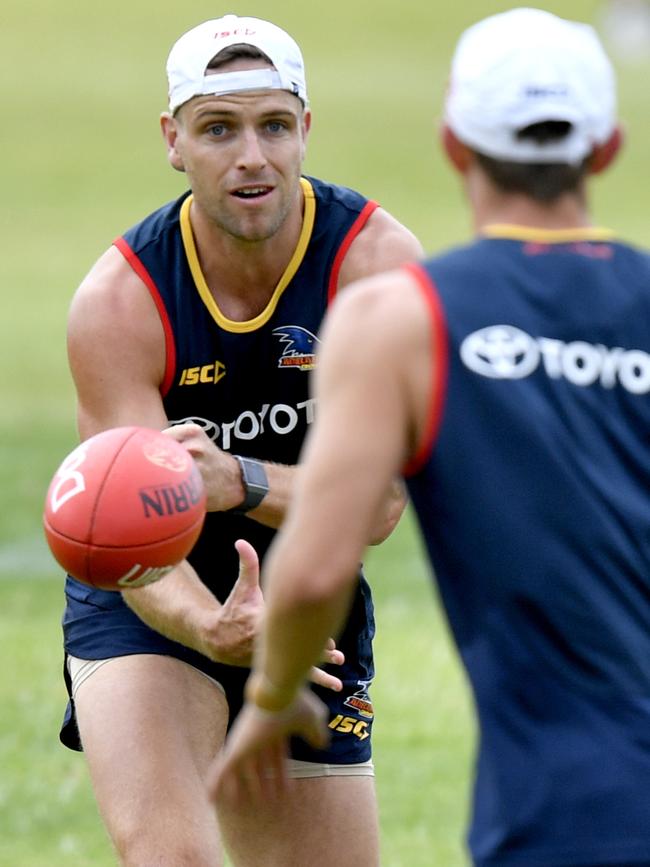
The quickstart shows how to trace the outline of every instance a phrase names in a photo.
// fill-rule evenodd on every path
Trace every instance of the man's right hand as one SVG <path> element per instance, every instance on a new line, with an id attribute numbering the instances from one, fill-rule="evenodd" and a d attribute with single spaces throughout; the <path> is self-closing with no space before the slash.
<path id="1" fill-rule="evenodd" d="M 207 493 L 207 511 L 225 511 L 238 506 L 242 503 L 245 494 L 241 478 L 241 472 L 238 462 L 228 453 L 219 448 L 207 435 L 201 427 L 195 424 L 188 423 L 170 426 L 163 432 L 183 445 L 191 454 L 201 473 Z"/>

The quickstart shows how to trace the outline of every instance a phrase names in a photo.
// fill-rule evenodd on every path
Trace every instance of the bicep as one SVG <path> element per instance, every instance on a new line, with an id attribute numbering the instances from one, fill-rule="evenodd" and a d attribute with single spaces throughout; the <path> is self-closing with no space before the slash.
<path id="1" fill-rule="evenodd" d="M 385 503 L 386 493 L 394 477 L 399 474 L 407 449 L 404 420 L 406 409 L 399 365 L 390 363 L 393 353 L 390 344 L 393 339 L 390 322 L 377 310 L 368 318 L 362 302 L 335 312 L 326 329 L 316 377 L 317 420 L 306 444 L 303 469 L 299 480 L 292 520 L 309 522 L 312 532 L 306 528 L 299 534 L 304 540 L 309 535 L 313 546 L 311 555 L 317 562 L 320 557 L 339 557 L 345 562 L 360 556 L 372 535 L 378 512 Z"/>
<path id="2" fill-rule="evenodd" d="M 287 518 L 273 548 L 271 574 L 282 573 L 282 594 L 286 597 L 327 598 L 336 589 L 347 585 L 366 547 L 372 525 L 393 477 L 399 474 L 420 436 L 430 385 L 431 338 L 423 300 L 409 277 L 397 271 L 372 279 L 338 299 L 326 321 L 316 369 L 315 394 L 319 405 L 316 419 L 308 438 Z"/>
<path id="3" fill-rule="evenodd" d="M 72 303 L 68 323 L 68 358 L 77 396 L 79 432 L 83 439 L 107 428 L 131 424 L 162 428 L 167 424 L 159 388 L 164 373 L 165 357 L 164 336 L 159 316 L 146 288 L 122 259 L 118 251 L 110 250 L 98 263 L 78 290 Z"/>

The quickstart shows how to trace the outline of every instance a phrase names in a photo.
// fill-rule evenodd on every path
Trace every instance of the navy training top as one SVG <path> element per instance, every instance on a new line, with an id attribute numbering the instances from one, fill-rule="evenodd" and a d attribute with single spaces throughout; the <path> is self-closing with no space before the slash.
<path id="1" fill-rule="evenodd" d="M 114 243 L 146 285 L 158 309 L 165 335 L 166 370 L 161 392 L 169 423 L 193 422 L 199 424 L 220 448 L 236 454 L 289 465 L 298 463 L 301 446 L 316 409 L 308 388 L 320 326 L 328 305 L 336 293 L 340 269 L 348 249 L 378 205 L 349 189 L 307 177 L 300 179 L 305 201 L 302 228 L 296 249 L 266 308 L 250 322 L 231 321 L 220 312 L 202 274 L 189 219 L 191 197 L 189 193 L 153 212 Z M 223 603 L 238 575 L 238 557 L 233 543 L 241 537 L 249 541 L 262 559 L 276 532 L 245 516 L 220 512 L 208 513 L 202 533 L 188 559 L 206 585 Z M 375 628 L 370 590 L 362 574 L 352 610 L 338 645 L 350 660 L 361 659 L 364 677 L 369 684 L 374 675 L 371 644 Z M 71 653 L 88 658 L 100 658 L 107 653 L 98 619 L 68 614 L 65 624 L 67 645 Z M 127 607 L 115 593 L 89 588 L 68 577 L 68 591 L 99 612 Z"/>
<path id="2" fill-rule="evenodd" d="M 473 689 L 479 721 L 479 741 L 470 846 L 477 864 L 533 867 L 650 861 L 650 256 L 612 240 L 606 231 L 546 232 L 495 226 L 475 242 L 412 268 L 429 301 L 435 345 L 435 378 L 428 437 L 409 469 L 408 483 L 449 621 Z"/>

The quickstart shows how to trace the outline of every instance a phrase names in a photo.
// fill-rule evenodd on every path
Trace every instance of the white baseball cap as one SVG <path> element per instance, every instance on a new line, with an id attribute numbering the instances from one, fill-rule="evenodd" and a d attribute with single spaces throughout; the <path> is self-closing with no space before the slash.
<path id="1" fill-rule="evenodd" d="M 539 9 L 517 8 L 482 20 L 465 31 L 458 42 L 452 63 L 445 115 L 446 123 L 461 141 L 478 152 L 497 159 L 526 163 L 559 163 L 578 164 L 598 145 L 606 142 L 616 127 L 616 84 L 612 66 L 593 28 L 588 25 L 566 20 Z M 530 125 L 546 121 L 565 121 L 571 125 L 567 136 L 542 144 L 516 134 Z"/>
<path id="2" fill-rule="evenodd" d="M 194 96 L 210 94 L 223 94 L 249 90 L 270 89 L 288 90 L 307 104 L 307 96 L 303 58 L 299 46 L 284 30 L 269 22 L 260 19 L 229 14 L 221 18 L 207 21 L 195 27 L 180 37 L 172 47 L 166 65 L 169 88 L 169 108 L 172 113 Z M 272 61 L 273 68 L 206 74 L 206 69 L 211 60 L 224 49 L 235 44 L 248 44 L 260 50 Z"/>

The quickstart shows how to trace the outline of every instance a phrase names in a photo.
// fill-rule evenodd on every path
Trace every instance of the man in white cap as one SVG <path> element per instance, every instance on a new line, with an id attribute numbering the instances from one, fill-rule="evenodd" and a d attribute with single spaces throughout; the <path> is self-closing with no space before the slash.
<path id="1" fill-rule="evenodd" d="M 308 438 L 301 475 L 285 524 L 265 564 L 266 618 L 242 710 L 212 777 L 212 791 L 221 797 L 263 785 L 269 769 L 281 784 L 284 778 L 277 760 L 287 733 L 299 733 L 316 746 L 326 743 L 326 715 L 301 684 L 326 635 L 335 634 L 347 611 L 354 571 L 386 483 L 400 468 L 406 477 L 444 605 L 475 696 L 480 734 L 469 844 L 475 865 L 511 867 L 650 865 L 650 356 L 650 257 L 590 223 L 586 191 L 589 175 L 606 167 L 618 147 L 613 70 L 592 29 L 536 9 L 516 9 L 481 21 L 463 34 L 453 58 L 443 139 L 447 152 L 463 179 L 477 234 L 473 243 L 422 263 L 362 281 L 337 302 L 325 326 L 316 383 L 320 414 Z"/>
<path id="2" fill-rule="evenodd" d="M 417 239 L 393 218 L 359 193 L 300 174 L 310 121 L 302 56 L 293 38 L 269 22 L 231 15 L 199 25 L 178 39 L 168 58 L 169 108 L 160 121 L 171 165 L 186 174 L 191 189 L 126 232 L 97 262 L 73 299 L 69 327 L 69 355 L 78 397 L 80 437 L 126 423 L 166 429 L 188 447 L 202 470 L 209 493 L 209 512 L 201 538 L 187 561 L 156 583 L 108 594 L 67 579 L 64 625 L 69 704 L 61 737 L 68 746 L 84 749 L 101 813 L 122 864 L 132 867 L 213 867 L 223 863 L 217 821 L 205 787 L 206 772 L 240 706 L 254 638 L 263 609 L 255 551 L 263 556 L 284 515 L 293 488 L 300 449 L 315 410 L 309 388 L 320 324 L 328 304 L 346 283 L 422 255 Z M 374 867 L 378 862 L 378 832 L 370 745 L 373 710 L 368 690 L 374 674 L 372 601 L 366 580 L 358 573 L 352 609 L 336 648 L 324 641 L 324 659 L 335 667 L 313 670 L 314 687 L 329 706 L 330 746 L 317 751 L 298 739 L 292 746 L 293 792 L 250 809 L 225 804 L 217 809 L 220 831 L 234 865 Z M 380 542 L 396 524 L 405 501 L 401 486 L 391 484 L 369 538 Z"/>

